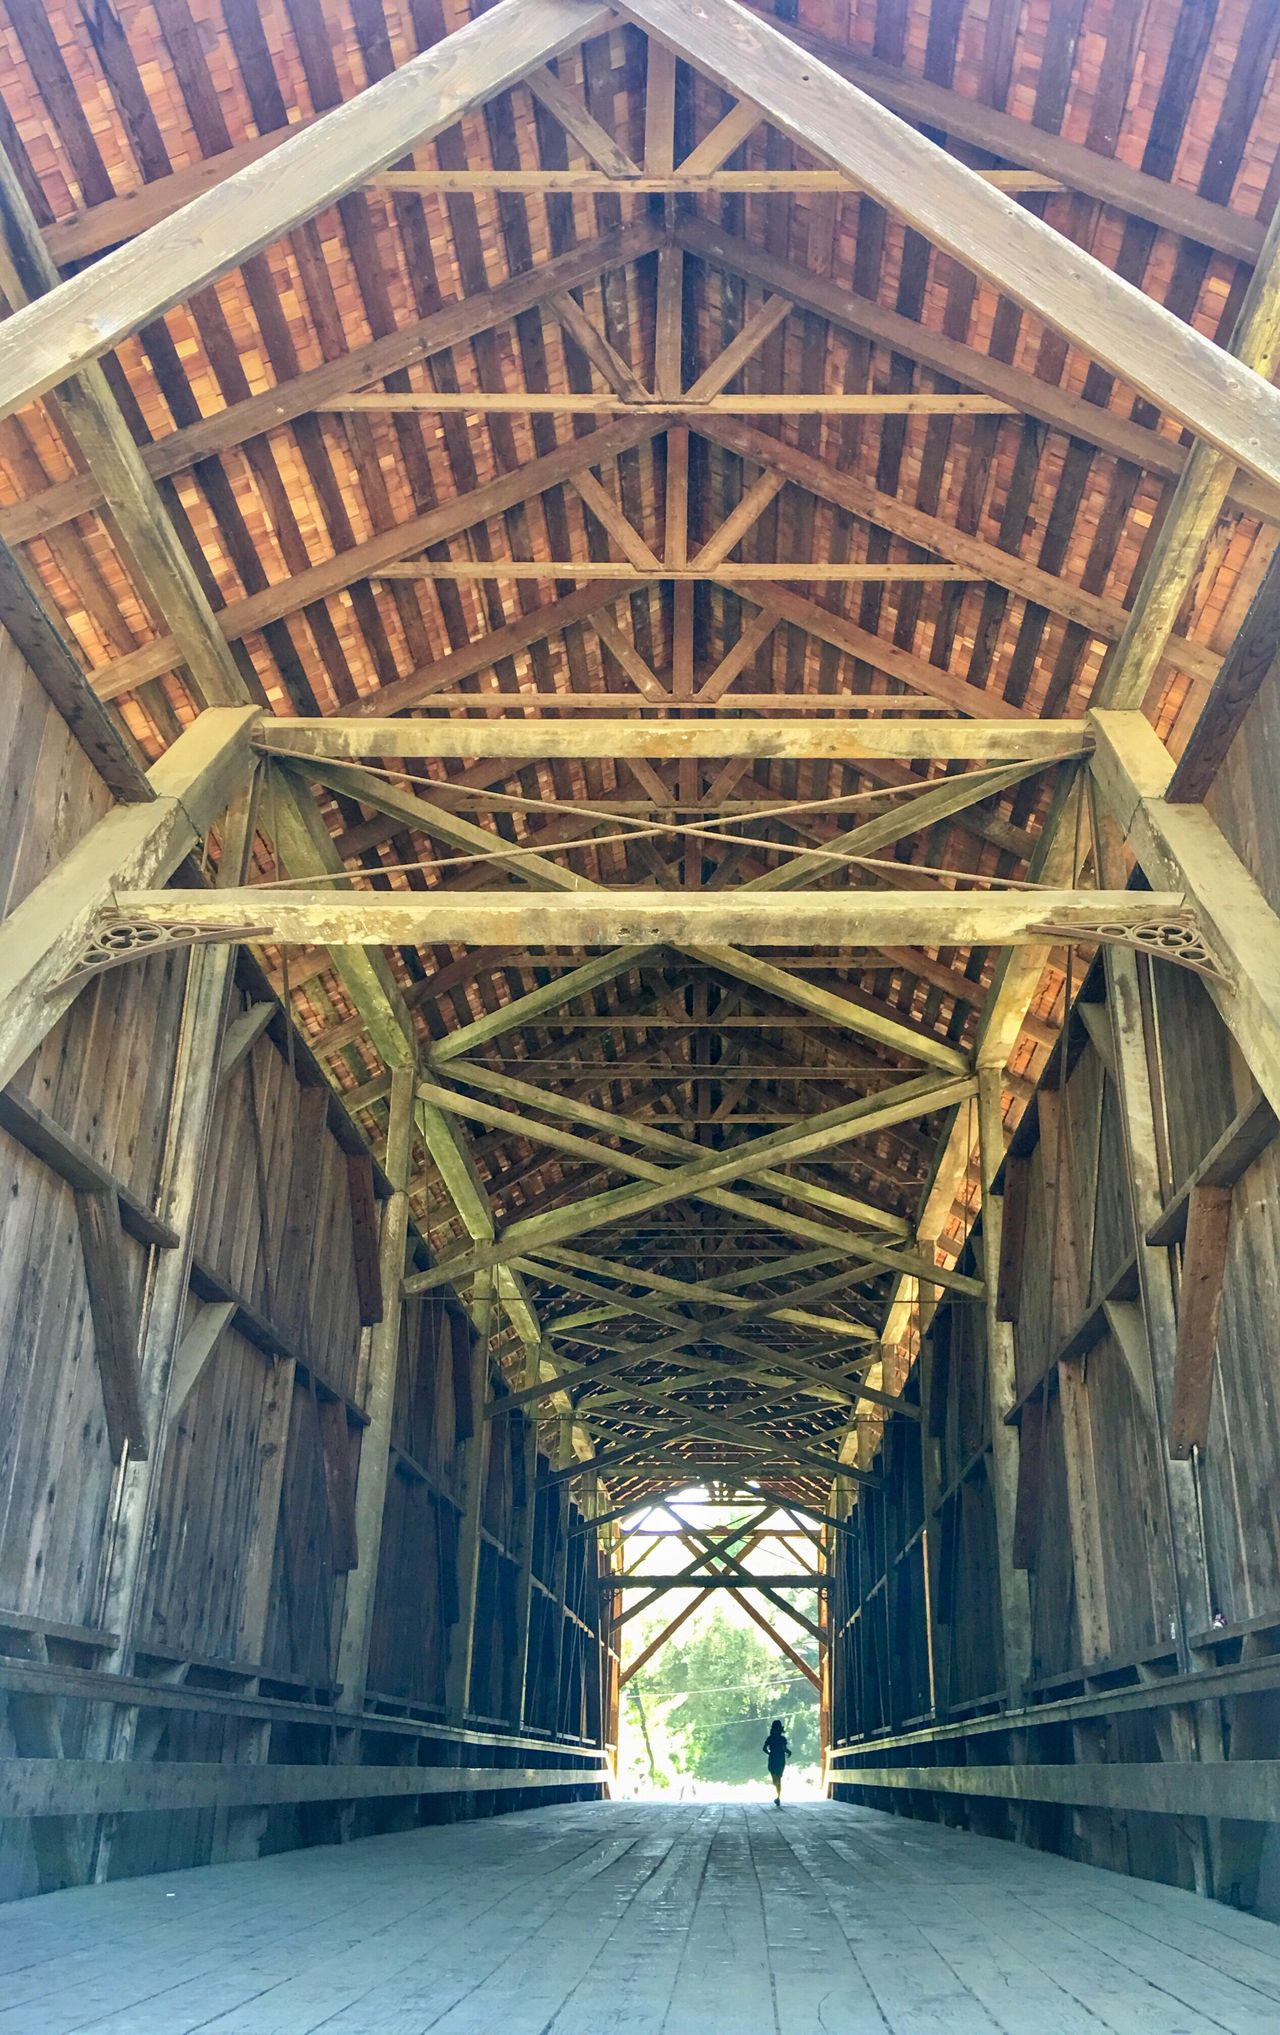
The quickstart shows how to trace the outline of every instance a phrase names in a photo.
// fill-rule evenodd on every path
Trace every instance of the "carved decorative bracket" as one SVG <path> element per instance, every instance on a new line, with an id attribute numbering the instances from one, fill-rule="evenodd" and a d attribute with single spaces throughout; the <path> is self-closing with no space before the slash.
<path id="1" fill-rule="evenodd" d="M 69 989 L 78 989 L 113 968 L 149 958 L 156 953 L 208 944 L 245 943 L 252 940 L 271 940 L 270 927 L 241 928 L 230 934 L 223 925 L 203 925 L 193 920 L 166 926 L 132 920 L 124 913 L 108 912 L 98 918 L 75 965 L 48 993 L 58 995 Z"/>
<path id="2" fill-rule="evenodd" d="M 1227 988 L 1235 987 L 1231 976 L 1205 936 L 1195 912 L 1189 911 L 1152 918 L 1149 922 L 1118 923 L 1101 916 L 1093 921 L 1078 920 L 1068 924 L 1045 921 L 1030 928 L 1031 932 L 1062 943 L 1125 946 L 1187 969 Z"/>

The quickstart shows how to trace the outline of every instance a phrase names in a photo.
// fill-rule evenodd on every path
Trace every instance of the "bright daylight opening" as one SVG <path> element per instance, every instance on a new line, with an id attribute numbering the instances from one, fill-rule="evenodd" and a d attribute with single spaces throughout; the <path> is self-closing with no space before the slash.
<path id="1" fill-rule="evenodd" d="M 778 1719 L 789 1749 L 782 1784 L 783 1803 L 820 1797 L 822 1754 L 819 1590 L 793 1587 L 786 1579 L 816 1566 L 820 1545 L 801 1513 L 746 1496 L 724 1502 L 711 1487 L 692 1487 L 665 1502 L 637 1507 L 622 1523 L 622 1568 L 630 1580 L 620 1611 L 621 1695 L 618 1726 L 618 1793 L 635 1800 L 771 1802 L 775 1796 L 765 1739 Z M 641 1587 L 647 1575 L 662 1579 L 650 1591 Z M 671 1580 L 692 1571 L 688 1583 Z"/>

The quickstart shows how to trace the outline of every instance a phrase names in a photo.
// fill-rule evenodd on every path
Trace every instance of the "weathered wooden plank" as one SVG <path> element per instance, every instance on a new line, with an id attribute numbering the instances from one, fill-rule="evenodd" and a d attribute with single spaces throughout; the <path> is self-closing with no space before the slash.
<path id="1" fill-rule="evenodd" d="M 228 1025 L 221 1044 L 219 1059 L 218 1080 L 221 1085 L 232 1074 L 270 1023 L 280 1008 L 275 1002 L 264 1000 L 255 1003 L 239 1013 Z"/>
<path id="2" fill-rule="evenodd" d="M 164 1250 L 177 1247 L 178 1234 L 126 1188 L 51 1116 L 13 1089 L 0 1090 L 0 1128 L 44 1163 L 73 1189 L 89 1193 L 115 1193 L 124 1229 L 142 1243 Z"/>
<path id="3" fill-rule="evenodd" d="M 1013 1565 L 1020 1570 L 1029 1571 L 1036 1567 L 1043 1477 L 1043 1460 L 1048 1384 L 1024 1403 L 1019 1422 L 1020 1437 L 1017 1490 L 1012 1549 Z"/>
<path id="4" fill-rule="evenodd" d="M 170 1423 L 177 1419 L 212 1355 L 221 1332 L 236 1314 L 236 1303 L 229 1300 L 193 1300 L 189 1301 L 184 1317 L 182 1338 L 175 1353 L 166 1402 L 166 1419 Z"/>
<path id="5" fill-rule="evenodd" d="M 344 1709 L 357 1710 L 363 1706 L 373 1625 L 374 1601 L 385 1512 L 392 1425 L 400 1360 L 402 1306 L 401 1285 L 408 1239 L 409 1210 L 407 1184 L 413 1126 L 413 1072 L 407 1065 L 393 1071 L 391 1111 L 385 1164 L 393 1192 L 384 1206 L 379 1246 L 380 1317 L 373 1331 L 366 1395 L 369 1424 L 362 1442 L 354 1503 L 354 1533 L 357 1561 L 347 1583 L 338 1653 L 338 1671 Z"/>
<path id="6" fill-rule="evenodd" d="M 357 1474 L 357 1443 L 349 1423 L 346 1405 L 338 1399 L 318 1399 L 317 1406 L 323 1472 L 332 1546 L 332 1565 L 335 1571 L 348 1572 L 357 1568 L 359 1557 L 356 1506 Z"/>
<path id="7" fill-rule="evenodd" d="M 1165 797 L 1171 804 L 1195 804 L 1204 801 L 1259 691 L 1276 668 L 1280 653 L 1280 559 L 1278 555 L 1272 562 L 1241 625 L 1227 649 L 1221 667 L 1166 789 Z"/>
<path id="8" fill-rule="evenodd" d="M 1000 1249 L 996 1285 L 996 1317 L 999 1322 L 1016 1323 L 1019 1315 L 1030 1183 L 1030 1162 L 1026 1156 L 1011 1152 L 1005 1157 L 1002 1191 L 1002 1215 Z"/>
<path id="9" fill-rule="evenodd" d="M 1274 1821 L 1280 1804 L 1280 1761 L 1250 1760 L 1034 1764 L 840 1768 L 840 1786 L 869 1786 L 982 1796 L 1012 1801 L 1051 1802 L 1169 1815 L 1222 1816 L 1248 1821 Z"/>
<path id="10" fill-rule="evenodd" d="M 1207 1441 L 1220 1308 L 1230 1228 L 1233 1195 L 1230 1187 L 1199 1184 L 1190 1191 L 1178 1305 L 1178 1329 L 1168 1451 L 1175 1460 L 1187 1460 L 1195 1449 L 1203 1450 Z"/>
<path id="11" fill-rule="evenodd" d="M 345 1157 L 352 1222 L 353 1246 L 361 1326 L 372 1326 L 382 1319 L 383 1302 L 378 1265 L 378 1219 L 372 1160 L 369 1154 L 347 1153 Z"/>
<path id="12" fill-rule="evenodd" d="M 184 1761 L 152 1762 L 32 1759 L 12 1759 L 0 1771 L 0 1816 L 171 1814 L 182 1810 L 304 1802 L 338 1802 L 365 1799 L 606 1785 L 610 1769 L 594 1761 L 578 1767 L 450 1767 L 266 1764 L 246 1765 Z"/>
<path id="13" fill-rule="evenodd" d="M 1146 1232 L 1147 1244 L 1164 1247 L 1182 1241 L 1186 1231 L 1189 1199 L 1193 1190 L 1199 1186 L 1232 1188 L 1275 1138 L 1280 1125 L 1270 1104 L 1257 1093 L 1240 1110 L 1190 1178 L 1175 1195 Z"/>
<path id="14" fill-rule="evenodd" d="M 75 1198 L 94 1333 L 94 1350 L 101 1382 L 109 1443 L 114 1460 L 121 1461 L 127 1446 L 131 1457 L 146 1458 L 151 1444 L 142 1403 L 139 1351 L 139 1314 L 128 1273 L 118 1195 L 112 1190 L 77 1191 Z"/>
<path id="15" fill-rule="evenodd" d="M 601 720 L 586 726 L 549 720 L 398 720 L 333 716 L 320 721 L 264 718 L 255 731 L 255 745 L 265 754 L 305 761 L 310 758 L 339 761 L 381 756 L 450 758 L 509 757 L 514 760 L 619 757 L 854 761 L 867 758 L 1057 762 L 1086 754 L 1091 746 L 1087 724 L 1077 720 L 919 720 L 804 723 L 787 720 L 741 722 Z"/>

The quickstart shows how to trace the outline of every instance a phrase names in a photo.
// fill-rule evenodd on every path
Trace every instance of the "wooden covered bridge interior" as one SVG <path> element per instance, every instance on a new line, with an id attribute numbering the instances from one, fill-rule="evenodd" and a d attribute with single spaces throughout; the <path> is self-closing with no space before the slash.
<path id="1" fill-rule="evenodd" d="M 0 1449 L 0 2031 L 477 2031 L 749 2035 L 1273 2031 L 1280 2020 L 1280 402 L 1280 6 L 1255 0 L 625 0 L 149 0 L 2 0 L 0 58 Z M 733 1591 L 785 1644 L 786 1582 L 815 1591 L 827 1798 L 804 1809 L 622 1802 L 612 1780 L 634 1591 Z M 733 1537 L 687 1522 L 657 1580 L 634 1571 L 643 1508 L 697 1490 L 741 1509 Z M 792 1568 L 762 1584 L 751 1555 L 766 1524 L 786 1532 Z"/>

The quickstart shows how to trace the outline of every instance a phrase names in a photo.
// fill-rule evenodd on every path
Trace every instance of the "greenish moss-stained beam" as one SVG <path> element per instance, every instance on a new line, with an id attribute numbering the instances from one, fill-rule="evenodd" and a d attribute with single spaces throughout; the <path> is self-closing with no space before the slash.
<path id="1" fill-rule="evenodd" d="M 196 919 L 236 940 L 253 934 L 291 945 L 325 945 L 331 948 L 432 944 L 508 947 L 630 947 L 639 942 L 710 951 L 722 941 L 745 947 L 878 948 L 886 944 L 927 947 L 1043 945 L 1045 922 L 1086 933 L 1101 921 L 1120 932 L 1186 911 L 1185 893 L 1166 889 L 1138 898 L 1133 893 L 1058 889 L 1003 891 L 837 890 L 782 897 L 749 895 L 731 890 L 690 892 L 632 889 L 556 895 L 438 889 L 408 894 L 379 891 L 283 891 L 252 887 L 216 893 L 133 890 L 120 893 L 119 909 L 140 926 L 172 929 Z M 919 1050 L 929 1043 L 904 1027 L 904 1050 Z"/>
<path id="2" fill-rule="evenodd" d="M 570 1240 L 587 1232 L 734 1181 L 821 1150 L 827 1150 L 893 1124 L 949 1106 L 973 1093 L 973 1082 L 967 1078 L 940 1083 L 927 1076 L 900 1084 L 894 1095 L 864 1099 L 788 1129 L 676 1167 L 654 1170 L 659 1177 L 604 1191 L 574 1204 L 510 1223 L 496 1244 L 474 1248 L 463 1256 L 448 1258 L 438 1269 L 415 1276 L 407 1290 L 418 1291 L 530 1253 L 543 1244 Z M 542 1133 L 530 1124 L 529 1133 L 563 1148 L 568 1141 L 565 1133 Z M 648 1162 L 630 1160 L 624 1170 L 649 1172 Z M 597 1152 L 583 1139 L 578 1155 L 596 1160 Z M 874 1246 L 881 1262 L 901 1256 Z M 486 1111 L 486 1120 L 505 1119 L 509 1112 Z M 618 1154 L 610 1160 L 617 1170 Z"/>

